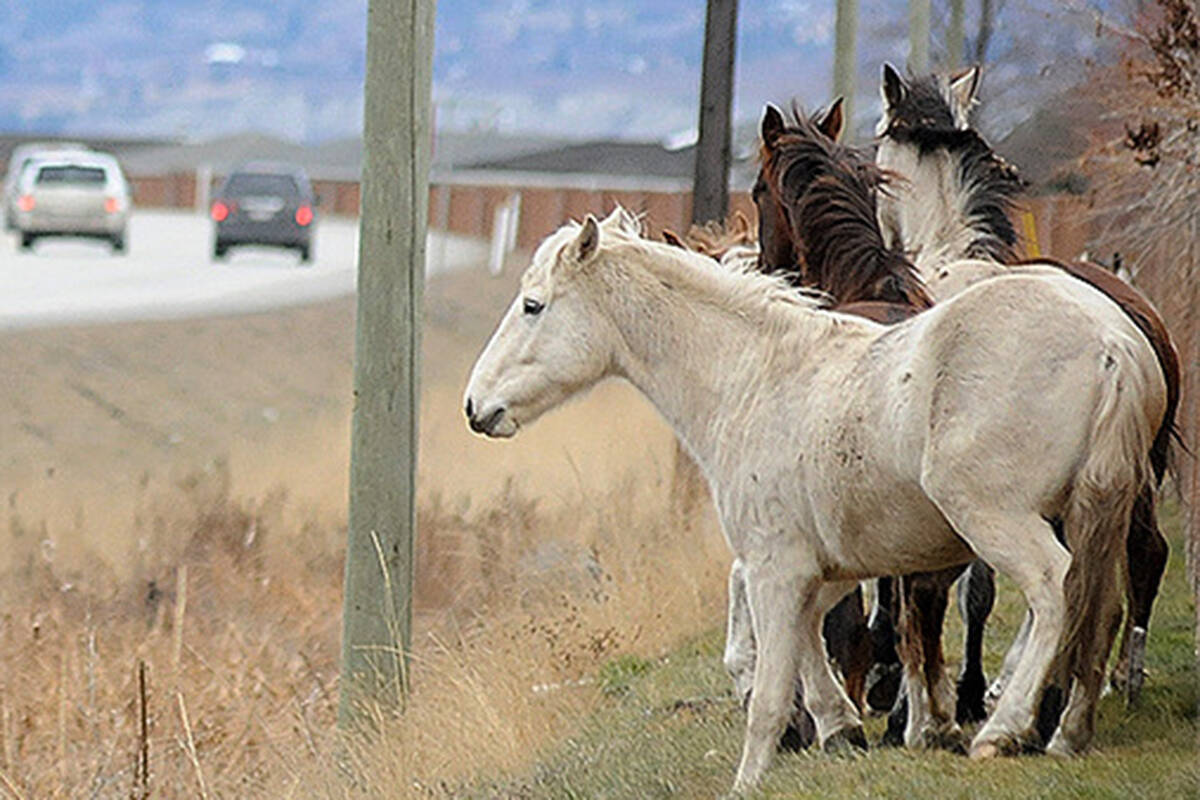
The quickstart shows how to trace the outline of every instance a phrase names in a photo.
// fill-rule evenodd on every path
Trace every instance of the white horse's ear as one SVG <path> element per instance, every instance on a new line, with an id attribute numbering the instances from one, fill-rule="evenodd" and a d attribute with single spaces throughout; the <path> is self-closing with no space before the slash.
<path id="1" fill-rule="evenodd" d="M 965 127 L 970 109 L 975 105 L 981 72 L 979 66 L 975 65 L 963 71 L 951 76 L 949 86 L 951 98 L 953 102 L 956 121 L 960 126 Z"/>
<path id="2" fill-rule="evenodd" d="M 838 97 L 830 106 L 828 110 L 822 115 L 817 123 L 817 127 L 834 142 L 838 141 L 844 128 L 843 97 Z"/>
<path id="3" fill-rule="evenodd" d="M 785 129 L 785 123 L 782 112 L 772 104 L 768 103 L 765 110 L 760 126 L 760 135 L 763 143 L 768 149 L 773 148 L 776 142 Z"/>
<path id="4" fill-rule="evenodd" d="M 594 257 L 599 247 L 600 237 L 600 226 L 595 217 L 590 213 L 586 216 L 579 233 L 573 243 L 575 259 L 579 264 L 585 264 Z"/>
<path id="5" fill-rule="evenodd" d="M 894 67 L 888 62 L 883 65 L 881 86 L 880 90 L 885 110 L 893 109 L 902 102 L 907 93 L 907 88 L 903 79 Z"/>

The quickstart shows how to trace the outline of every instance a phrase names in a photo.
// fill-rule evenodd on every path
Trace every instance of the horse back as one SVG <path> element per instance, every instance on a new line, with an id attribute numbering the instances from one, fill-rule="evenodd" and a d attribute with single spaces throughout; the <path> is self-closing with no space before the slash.
<path id="1" fill-rule="evenodd" d="M 1168 454 L 1172 437 L 1178 440 L 1180 436 L 1175 422 L 1180 396 L 1181 371 L 1178 354 L 1163 320 L 1149 300 L 1135 288 L 1106 269 L 1088 262 L 1067 262 L 1052 258 L 1043 257 L 1018 262 L 1019 265 L 1051 265 L 1090 285 L 1104 294 L 1117 304 L 1148 340 L 1158 360 L 1166 384 L 1167 398 L 1165 413 L 1151 449 L 1150 458 L 1157 482 L 1161 482 L 1168 464 Z"/>
<path id="2" fill-rule="evenodd" d="M 922 309 L 912 305 L 883 301 L 861 301 L 844 304 L 834 307 L 836 311 L 861 317 L 881 324 L 890 325 L 896 324 L 909 319 L 919 313 Z"/>

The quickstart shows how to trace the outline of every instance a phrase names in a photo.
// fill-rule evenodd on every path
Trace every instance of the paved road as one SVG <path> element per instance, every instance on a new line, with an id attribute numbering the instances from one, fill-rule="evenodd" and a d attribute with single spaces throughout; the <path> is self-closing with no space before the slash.
<path id="1" fill-rule="evenodd" d="M 172 318 L 249 312 L 316 301 L 354 293 L 357 252 L 357 220 L 330 218 L 319 220 L 311 265 L 302 265 L 294 253 L 260 248 L 234 249 L 223 263 L 211 261 L 211 222 L 195 212 L 135 211 L 130 221 L 128 253 L 123 256 L 113 255 L 106 244 L 80 240 L 42 240 L 29 252 L 19 251 L 14 235 L 0 238 L 0 329 L 49 326 L 62 324 Z M 431 233 L 428 249 L 429 272 L 484 264 L 487 256 L 486 243 Z"/>

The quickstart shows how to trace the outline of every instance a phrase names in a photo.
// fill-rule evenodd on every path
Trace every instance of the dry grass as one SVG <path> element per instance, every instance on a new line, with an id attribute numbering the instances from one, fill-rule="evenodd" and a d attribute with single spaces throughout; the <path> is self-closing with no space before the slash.
<path id="1" fill-rule="evenodd" d="M 713 529 L 684 536 L 667 524 L 662 492 L 646 491 L 644 477 L 630 474 L 614 488 L 555 502 L 545 509 L 510 477 L 493 497 L 425 495 L 420 504 L 418 615 L 411 704 L 399 718 L 381 713 L 378 738 L 344 743 L 335 733 L 343 530 L 314 524 L 291 528 L 287 496 L 280 490 L 251 501 L 232 496 L 230 468 L 220 463 L 178 482 L 172 493 L 147 499 L 135 524 L 140 535 L 115 566 L 96 553 L 87 566 L 67 569 L 20 519 L 10 518 L 9 542 L 23 553 L 3 592 L 5 613 L 0 635 L 0 780 L 21 797 L 131 797 L 139 781 L 139 661 L 148 667 L 149 796 L 342 797 L 364 788 L 371 797 L 423 796 L 422 786 L 457 786 L 478 776 L 519 769 L 579 725 L 599 696 L 589 681 L 616 654 L 660 655 L 684 636 L 708 628 L 720 617 L 725 554 Z"/>

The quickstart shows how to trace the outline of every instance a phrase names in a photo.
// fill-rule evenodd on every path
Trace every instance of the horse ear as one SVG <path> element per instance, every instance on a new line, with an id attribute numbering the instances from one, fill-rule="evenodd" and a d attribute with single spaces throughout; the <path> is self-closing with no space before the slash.
<path id="1" fill-rule="evenodd" d="M 844 125 L 843 98 L 839 96 L 831 105 L 818 122 L 817 127 L 834 142 L 838 141 L 843 130 Z"/>
<path id="2" fill-rule="evenodd" d="M 744 237 L 750 233 L 751 229 L 749 218 L 739 209 L 734 211 L 731 227 L 734 232 L 740 237 Z"/>
<path id="3" fill-rule="evenodd" d="M 599 247 L 600 235 L 600 227 L 595 217 L 589 213 L 586 217 L 578 234 L 573 244 L 576 260 L 579 264 L 583 264 L 591 260 L 595 255 Z"/>
<path id="4" fill-rule="evenodd" d="M 760 135 L 764 144 L 768 149 L 772 148 L 785 129 L 785 122 L 781 111 L 772 104 L 768 103 L 763 116 L 760 127 Z"/>
<path id="5" fill-rule="evenodd" d="M 981 73 L 979 65 L 975 65 L 955 75 L 951 76 L 949 85 L 951 96 L 955 106 L 954 111 L 960 125 L 966 126 L 968 113 L 975 103 Z"/>
<path id="6" fill-rule="evenodd" d="M 885 110 L 893 109 L 902 102 L 907 92 L 907 88 L 903 79 L 894 67 L 889 63 L 885 62 L 882 73 L 881 92 Z"/>

